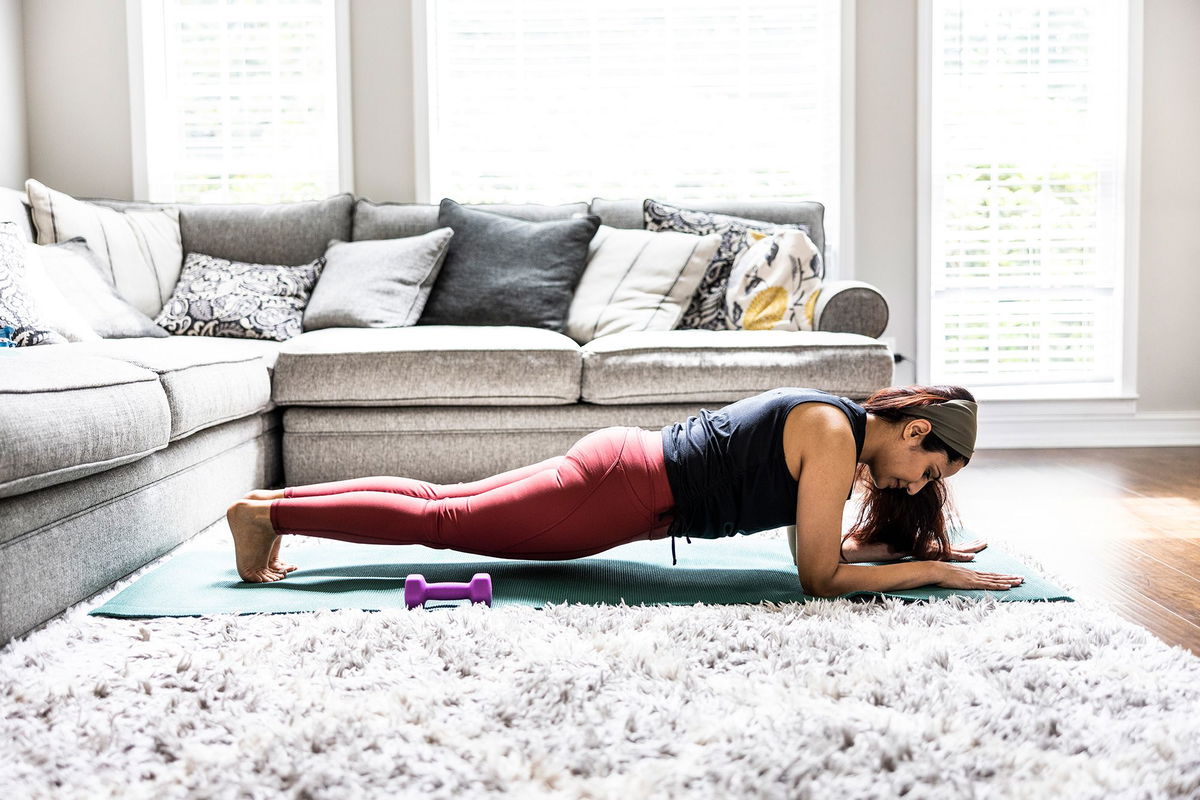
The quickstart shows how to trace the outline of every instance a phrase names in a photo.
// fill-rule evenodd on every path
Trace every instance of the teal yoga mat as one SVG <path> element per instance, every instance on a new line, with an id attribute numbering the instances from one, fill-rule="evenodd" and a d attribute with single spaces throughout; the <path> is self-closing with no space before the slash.
<path id="1" fill-rule="evenodd" d="M 814 599 L 801 591 L 785 540 L 743 536 L 717 540 L 677 540 L 678 565 L 671 565 L 669 540 L 634 542 L 594 556 L 568 561 L 532 561 L 499 559 L 413 545 L 381 546 L 329 541 L 314 545 L 284 544 L 283 556 L 300 567 L 282 581 L 258 584 L 242 583 L 235 571 L 232 550 L 180 552 L 89 614 L 116 617 L 196 616 L 219 613 L 280 613 L 350 608 L 372 610 L 404 607 L 404 585 L 407 574 L 421 573 L 428 582 L 467 582 L 476 571 L 492 575 L 495 604 L 541 607 L 548 603 L 625 604 L 754 604 L 762 601 L 789 602 Z M 993 596 L 1001 601 L 1073 600 L 1059 587 L 1047 581 L 1009 555 L 991 545 L 965 564 L 979 570 L 1025 576 L 1023 585 L 1005 592 L 924 588 L 883 593 L 912 601 L 957 595 L 970 597 Z M 426 609 L 454 607 L 466 601 L 430 601 Z M 846 597 L 879 596 L 874 592 L 855 592 Z M 976 538 L 961 531 L 958 540 Z"/>

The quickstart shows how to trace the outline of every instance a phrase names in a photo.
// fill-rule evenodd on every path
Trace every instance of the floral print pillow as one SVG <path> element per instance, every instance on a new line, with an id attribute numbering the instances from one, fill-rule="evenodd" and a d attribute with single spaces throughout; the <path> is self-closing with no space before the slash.
<path id="1" fill-rule="evenodd" d="M 233 261 L 190 252 L 185 258 L 181 274 L 173 293 L 154 322 L 174 335 L 185 335 L 261 339 L 284 341 L 300 334 L 304 310 L 325 263 L 323 257 L 301 266 L 264 265 Z"/>

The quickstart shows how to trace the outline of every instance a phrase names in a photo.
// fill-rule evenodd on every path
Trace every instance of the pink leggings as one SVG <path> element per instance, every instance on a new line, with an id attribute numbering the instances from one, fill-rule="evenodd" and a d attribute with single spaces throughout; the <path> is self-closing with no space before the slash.
<path id="1" fill-rule="evenodd" d="M 283 498 L 271 501 L 271 522 L 279 534 L 302 534 L 370 544 L 417 544 L 495 557 L 548 560 L 570 559 L 591 555 L 631 541 L 666 538 L 674 500 L 666 477 L 660 432 L 628 427 L 611 427 L 583 436 L 566 454 L 474 482 L 439 485 L 406 478 L 380 476 L 286 488 Z"/>

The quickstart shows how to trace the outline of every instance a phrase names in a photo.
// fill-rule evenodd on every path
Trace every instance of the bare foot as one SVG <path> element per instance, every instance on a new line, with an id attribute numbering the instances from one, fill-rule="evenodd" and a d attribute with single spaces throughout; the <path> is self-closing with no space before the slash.
<path id="1" fill-rule="evenodd" d="M 261 500 L 270 500 L 284 497 L 284 489 L 275 490 L 257 489 L 251 491 L 244 495 L 244 499 Z"/>
<path id="2" fill-rule="evenodd" d="M 282 536 L 277 535 L 271 549 L 269 557 L 269 567 L 276 571 L 280 571 L 286 574 L 297 569 L 297 565 L 282 561 L 279 554 L 282 540 Z"/>
<path id="3" fill-rule="evenodd" d="M 236 564 L 239 575 L 245 582 L 271 582 L 283 579 L 289 570 L 278 560 L 276 547 L 279 538 L 270 522 L 270 501 L 263 501 L 242 499 L 232 504 L 227 511 L 227 520 L 234 540 Z M 272 561 L 280 564 L 275 566 Z"/>

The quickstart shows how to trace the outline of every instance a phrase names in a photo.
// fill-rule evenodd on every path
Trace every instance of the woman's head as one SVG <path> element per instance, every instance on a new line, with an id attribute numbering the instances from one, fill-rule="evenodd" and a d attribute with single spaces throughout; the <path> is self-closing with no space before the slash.
<path id="1" fill-rule="evenodd" d="M 950 550 L 946 527 L 947 492 L 943 481 L 968 464 L 975 447 L 975 399 L 968 390 L 954 386 L 910 386 L 886 388 L 875 393 L 862 404 L 867 412 L 884 424 L 884 439 L 871 458 L 858 466 L 857 480 L 864 490 L 862 508 L 850 534 L 863 542 L 886 542 L 895 550 L 910 552 L 918 558 L 940 558 Z"/>

